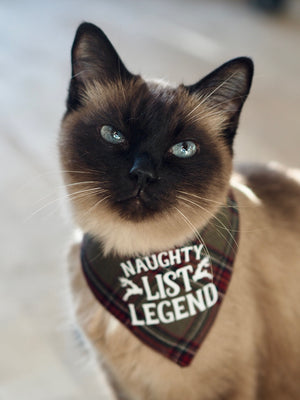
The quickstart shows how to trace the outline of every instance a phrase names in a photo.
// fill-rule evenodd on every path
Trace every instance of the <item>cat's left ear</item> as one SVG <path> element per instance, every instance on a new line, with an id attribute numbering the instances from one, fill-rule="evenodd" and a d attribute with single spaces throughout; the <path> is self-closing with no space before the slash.
<path id="1" fill-rule="evenodd" d="M 212 109 L 214 115 L 219 114 L 224 120 L 222 135 L 224 136 L 228 144 L 231 146 L 237 129 L 240 113 L 244 103 L 249 93 L 252 81 L 254 67 L 251 59 L 246 57 L 239 57 L 228 62 L 222 65 L 194 85 L 185 87 L 188 91 L 199 96 L 199 101 L 208 105 L 208 109 Z"/>
<path id="2" fill-rule="evenodd" d="M 71 56 L 72 60 L 72 76 L 69 91 L 69 96 L 67 102 L 68 110 L 77 109 L 81 102 L 81 96 L 87 84 L 94 80 L 104 84 L 113 81 L 124 81 L 130 79 L 133 75 L 128 71 L 111 43 L 101 29 L 90 23 L 82 23 L 78 28 L 75 37 L 72 48 Z"/>

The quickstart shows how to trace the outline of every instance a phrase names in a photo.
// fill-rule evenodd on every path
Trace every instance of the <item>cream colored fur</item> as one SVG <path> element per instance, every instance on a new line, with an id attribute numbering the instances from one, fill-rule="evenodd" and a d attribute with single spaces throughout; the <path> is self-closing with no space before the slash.
<path id="1" fill-rule="evenodd" d="M 240 242 L 231 283 L 216 321 L 190 366 L 182 368 L 144 345 L 113 317 L 95 300 L 82 275 L 79 255 L 80 243 L 74 244 L 70 251 L 69 266 L 72 301 L 78 322 L 101 362 L 105 363 L 108 376 L 120 399 L 143 400 L 250 400 L 258 399 L 271 400 L 300 400 L 300 308 L 298 304 L 300 281 L 300 173 L 279 168 L 248 167 L 243 175 L 235 175 L 231 182 L 240 212 Z M 178 244 L 191 232 L 186 229 L 177 229 L 178 235 L 166 240 L 167 244 Z M 123 234 L 129 235 L 125 226 Z M 108 234 L 107 240 L 113 240 Z"/>

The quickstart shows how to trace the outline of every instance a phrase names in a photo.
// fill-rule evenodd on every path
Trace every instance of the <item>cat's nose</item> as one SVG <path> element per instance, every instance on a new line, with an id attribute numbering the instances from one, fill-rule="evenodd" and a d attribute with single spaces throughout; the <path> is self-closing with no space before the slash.
<path id="1" fill-rule="evenodd" d="M 129 172 L 131 176 L 137 178 L 137 181 L 140 186 L 143 186 L 151 181 L 155 180 L 158 178 L 157 177 L 153 163 L 149 155 L 144 153 L 135 157 L 134 163 L 132 167 Z"/>

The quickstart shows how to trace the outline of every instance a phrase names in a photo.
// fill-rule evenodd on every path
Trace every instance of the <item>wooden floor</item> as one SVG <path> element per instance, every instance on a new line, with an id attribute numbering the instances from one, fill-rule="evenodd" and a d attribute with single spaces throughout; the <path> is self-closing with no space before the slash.
<path id="1" fill-rule="evenodd" d="M 291 2 L 288 14 L 284 16 L 265 15 L 250 8 L 246 0 L 227 1 L 165 0 L 144 1 L 110 0 L 65 1 L 55 0 L 49 2 L 0 0 L 0 96 L 1 100 L 0 115 L 1 186 L 0 209 L 1 236 L 0 325 L 0 400 L 47 400 L 112 399 L 102 375 L 94 375 L 93 362 L 75 347 L 65 299 L 64 256 L 72 229 L 71 223 L 63 216 L 61 186 L 56 150 L 56 143 L 60 120 L 63 112 L 70 70 L 69 55 L 75 29 L 84 20 L 98 24 L 112 40 L 130 70 L 150 76 L 164 77 L 174 82 L 192 83 L 224 61 L 240 55 L 250 55 L 254 60 L 256 67 L 253 89 L 244 111 L 235 148 L 236 160 L 264 162 L 274 160 L 300 168 L 300 29 L 298 0 Z"/>

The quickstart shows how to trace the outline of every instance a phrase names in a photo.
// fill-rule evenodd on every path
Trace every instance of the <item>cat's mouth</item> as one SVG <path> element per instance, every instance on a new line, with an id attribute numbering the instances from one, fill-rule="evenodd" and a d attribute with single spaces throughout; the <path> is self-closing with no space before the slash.
<path id="1" fill-rule="evenodd" d="M 144 205 L 145 207 L 149 207 L 151 202 L 150 198 L 149 197 L 143 189 L 136 189 L 133 193 L 121 196 L 120 196 L 117 200 L 118 203 L 123 204 L 130 202 L 137 205 Z"/>
<path id="2" fill-rule="evenodd" d="M 136 221 L 141 220 L 158 211 L 158 206 L 156 201 L 150 196 L 149 196 L 145 190 L 141 188 L 136 188 L 133 192 L 119 196 L 116 202 L 120 215 L 125 217 Z"/>

